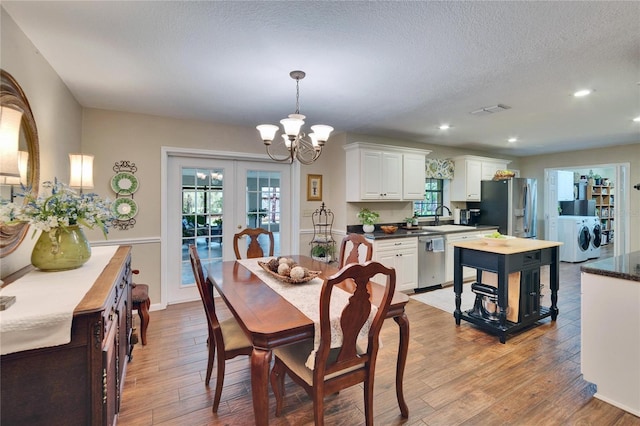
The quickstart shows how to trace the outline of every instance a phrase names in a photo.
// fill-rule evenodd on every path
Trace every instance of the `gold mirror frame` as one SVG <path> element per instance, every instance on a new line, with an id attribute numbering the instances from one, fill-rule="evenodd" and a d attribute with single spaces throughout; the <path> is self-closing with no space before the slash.
<path id="1" fill-rule="evenodd" d="M 39 146 L 38 135 L 36 125 L 30 105 L 22 89 L 16 80 L 9 73 L 2 69 L 0 72 L 1 76 L 0 95 L 0 104 L 10 106 L 15 109 L 22 111 L 21 132 L 21 136 L 26 142 L 29 155 L 27 173 L 27 187 L 30 187 L 33 193 L 37 194 L 39 186 L 39 174 L 40 170 L 39 155 Z M 15 251 L 23 240 L 28 230 L 28 225 L 23 223 L 9 226 L 0 226 L 0 258 L 4 257 Z"/>

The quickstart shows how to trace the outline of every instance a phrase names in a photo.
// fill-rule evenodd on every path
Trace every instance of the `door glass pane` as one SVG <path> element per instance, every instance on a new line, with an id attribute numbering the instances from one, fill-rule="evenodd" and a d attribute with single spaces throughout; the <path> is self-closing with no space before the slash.
<path id="1" fill-rule="evenodd" d="M 248 170 L 246 178 L 246 226 L 249 228 L 262 228 L 273 232 L 274 236 L 274 255 L 280 255 L 280 218 L 281 214 L 280 205 L 280 195 L 281 177 L 280 172 L 272 171 Z M 264 253 L 267 254 L 269 241 L 266 236 L 260 236 L 259 241 Z"/>
<path id="2" fill-rule="evenodd" d="M 182 262 L 181 285 L 193 285 L 195 281 L 189 258 L 188 247 L 191 243 L 196 245 L 205 272 L 209 265 L 222 261 L 222 247 L 224 236 L 222 231 L 223 213 L 223 169 L 182 168 Z"/>

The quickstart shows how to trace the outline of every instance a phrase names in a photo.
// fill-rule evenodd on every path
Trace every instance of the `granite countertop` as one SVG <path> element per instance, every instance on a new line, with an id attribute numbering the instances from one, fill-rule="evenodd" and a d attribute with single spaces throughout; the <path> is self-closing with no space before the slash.
<path id="1" fill-rule="evenodd" d="M 640 251 L 636 251 L 625 255 L 618 256 L 601 259 L 589 262 L 581 266 L 580 270 L 583 272 L 626 280 L 640 282 Z"/>
<path id="2" fill-rule="evenodd" d="M 391 234 L 383 233 L 377 224 L 374 233 L 364 233 L 360 225 L 346 227 L 348 232 L 362 234 L 367 238 L 377 240 L 409 237 L 432 236 L 479 231 L 479 232 L 496 230 L 499 226 L 487 226 L 483 225 L 475 226 L 469 226 L 461 225 L 456 229 L 448 229 L 446 230 L 438 229 L 434 226 L 418 226 L 412 229 L 406 229 L 399 226 L 397 231 Z M 442 224 L 448 226 L 452 224 Z"/>

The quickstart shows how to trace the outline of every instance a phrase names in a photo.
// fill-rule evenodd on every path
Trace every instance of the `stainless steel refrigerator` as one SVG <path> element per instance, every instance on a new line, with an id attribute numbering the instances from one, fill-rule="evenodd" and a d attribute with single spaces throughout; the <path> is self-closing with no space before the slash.
<path id="1" fill-rule="evenodd" d="M 525 238 L 535 238 L 537 234 L 536 218 L 537 212 L 537 184 L 536 179 L 524 178 L 514 178 L 502 180 L 481 182 L 481 195 L 479 225 L 497 225 L 501 234 Z"/>

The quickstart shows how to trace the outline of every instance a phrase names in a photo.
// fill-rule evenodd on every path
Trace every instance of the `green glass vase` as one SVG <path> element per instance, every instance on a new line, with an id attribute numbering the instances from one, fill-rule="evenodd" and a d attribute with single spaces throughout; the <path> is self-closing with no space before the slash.
<path id="1" fill-rule="evenodd" d="M 79 267 L 88 261 L 91 255 L 91 248 L 81 228 L 77 225 L 72 225 L 65 228 L 55 228 L 48 232 L 42 232 L 37 241 L 33 249 L 31 257 L 31 263 L 37 268 L 43 271 L 57 271 L 74 269 Z"/>

